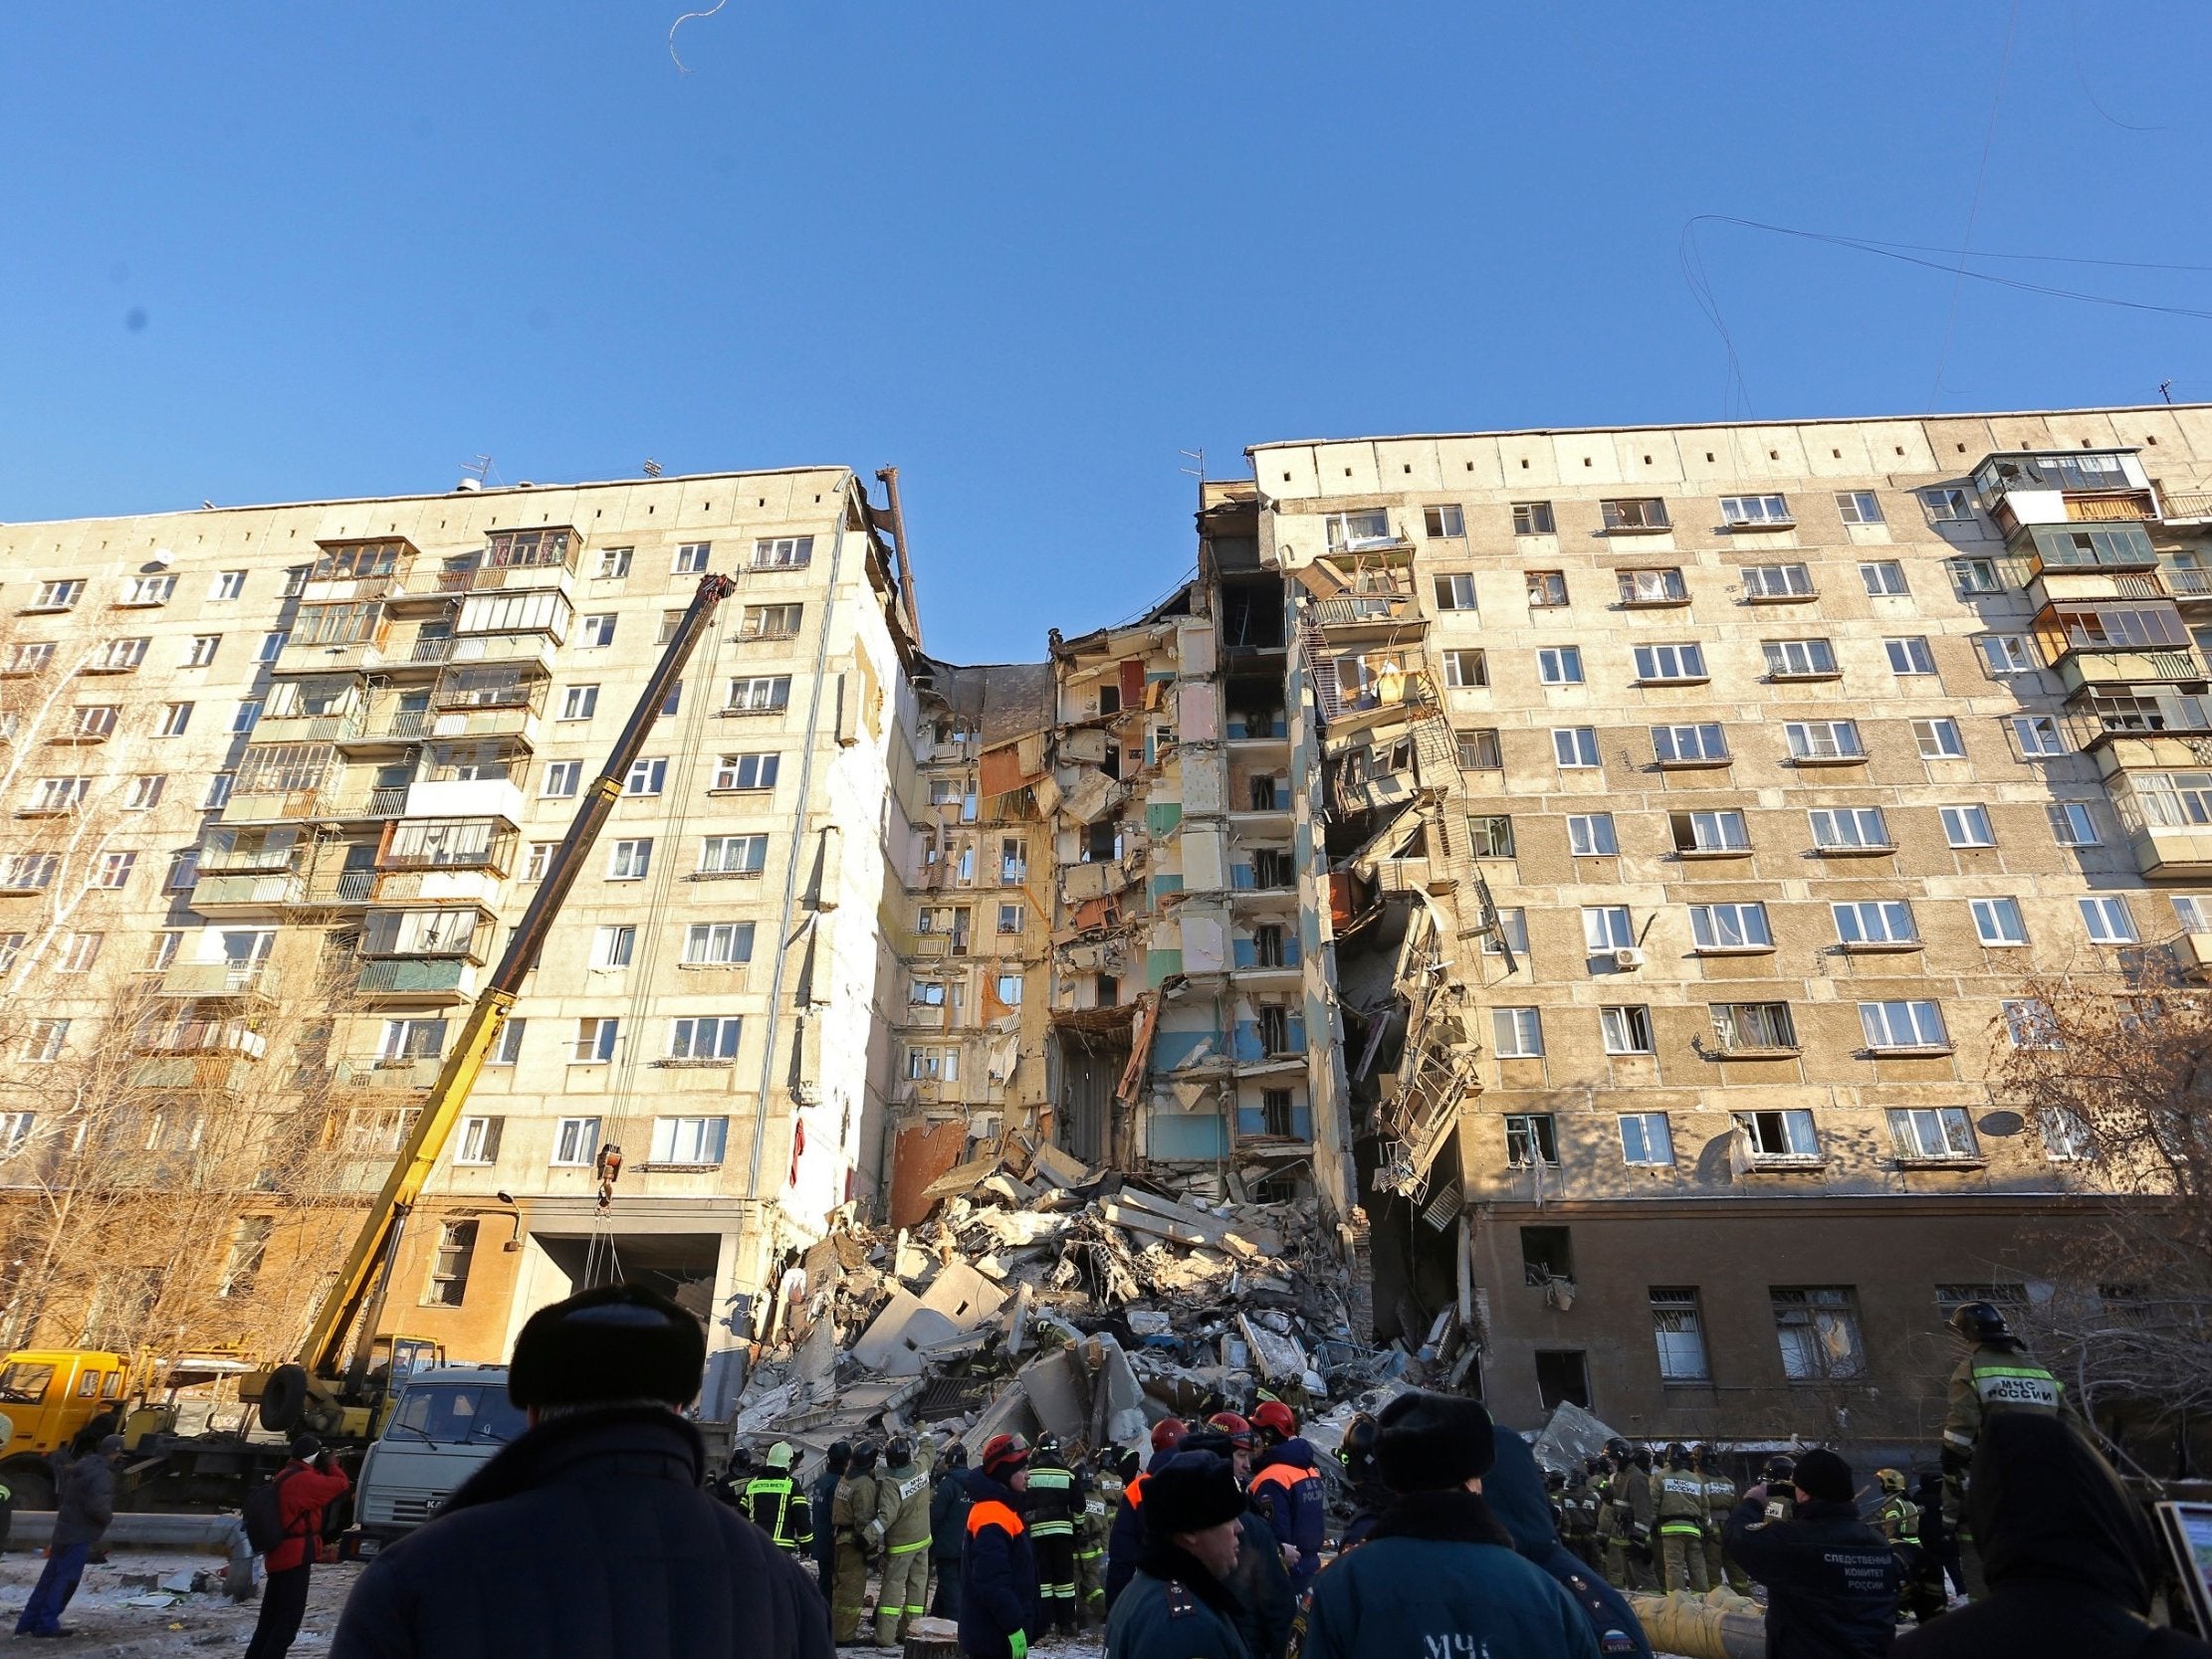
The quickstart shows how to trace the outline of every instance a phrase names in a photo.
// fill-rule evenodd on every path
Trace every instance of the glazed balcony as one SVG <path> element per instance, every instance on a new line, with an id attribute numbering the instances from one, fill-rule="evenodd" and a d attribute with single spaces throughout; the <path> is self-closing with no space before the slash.
<path id="1" fill-rule="evenodd" d="M 385 537 L 359 541 L 319 540 L 321 555 L 311 569 L 299 595 L 303 606 L 377 601 L 404 592 L 420 553 L 406 538 Z"/>
<path id="2" fill-rule="evenodd" d="M 2007 452 L 1990 455 L 1976 468 L 1972 478 L 1978 500 L 2008 539 L 2020 538 L 2037 526 L 2097 523 L 2137 524 L 2160 518 L 2157 496 L 2136 455 L 2130 451 L 2079 451 Z"/>
<path id="3" fill-rule="evenodd" d="M 187 1057 L 231 1055 L 258 1061 L 267 1054 L 268 1038 L 237 1020 L 185 1020 L 138 1032 L 133 1041 L 134 1051 L 142 1055 Z"/>
<path id="4" fill-rule="evenodd" d="M 300 903 L 308 888 L 304 877 L 292 872 L 210 874 L 200 870 L 191 890 L 191 909 L 210 920 L 276 920 L 283 908 Z"/>
<path id="5" fill-rule="evenodd" d="M 340 1059 L 333 1064 L 332 1087 L 341 1090 L 366 1090 L 380 1093 L 425 1091 L 435 1082 L 443 1061 L 437 1058 L 407 1057 L 390 1059 L 371 1056 Z"/>
<path id="6" fill-rule="evenodd" d="M 481 965 L 458 956 L 397 956 L 363 960 L 356 985 L 360 995 L 388 1004 L 443 1005 L 473 999 L 479 988 Z"/>
<path id="7" fill-rule="evenodd" d="M 268 1001 L 276 996 L 281 979 L 274 964 L 265 961 L 249 963 L 217 962 L 175 964 L 164 971 L 157 985 L 157 995 L 212 1000 Z"/>

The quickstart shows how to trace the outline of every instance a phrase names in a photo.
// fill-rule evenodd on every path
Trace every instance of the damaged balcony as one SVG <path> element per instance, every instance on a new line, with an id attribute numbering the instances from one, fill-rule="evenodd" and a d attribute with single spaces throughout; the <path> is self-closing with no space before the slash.
<path id="1" fill-rule="evenodd" d="M 1296 986 L 1300 980 L 1302 964 L 1299 942 L 1295 933 L 1281 926 L 1264 926 L 1253 930 L 1251 934 L 1232 938 L 1230 974 L 1238 985 L 1254 989 Z"/>
<path id="2" fill-rule="evenodd" d="M 235 1056 L 258 1061 L 267 1053 L 267 1037 L 237 1019 L 181 1019 L 144 1028 L 134 1037 L 133 1052 L 149 1056 Z"/>
<path id="3" fill-rule="evenodd" d="M 2139 522 L 2160 518 L 2156 494 L 2134 451 L 2002 452 L 1990 455 L 1972 473 L 1977 498 L 2008 540 L 2037 526 L 2078 522 Z"/>
<path id="4" fill-rule="evenodd" d="M 471 870 L 493 872 L 503 877 L 509 872 L 516 836 L 513 823 L 481 818 L 454 820 L 411 819 L 388 825 L 375 864 L 379 871 Z"/>
<path id="5" fill-rule="evenodd" d="M 337 1090 L 365 1090 L 379 1093 L 428 1090 L 435 1081 L 444 1062 L 436 1056 L 406 1056 L 390 1057 L 365 1056 L 338 1059 L 332 1066 L 332 1086 Z"/>
<path id="6" fill-rule="evenodd" d="M 276 919 L 280 908 L 300 901 L 305 891 L 306 842 L 298 829 L 238 829 L 222 823 L 207 831 L 195 868 L 190 906 L 209 919 Z"/>
<path id="7" fill-rule="evenodd" d="M 358 953 L 362 959 L 356 986 L 361 994 L 383 1003 L 449 1004 L 473 998 L 497 929 L 491 912 L 456 906 L 413 910 L 373 910 L 363 920 Z"/>
<path id="8" fill-rule="evenodd" d="M 2047 604 L 2031 625 L 2040 648 L 2073 695 L 2081 695 L 2097 687 L 2200 681 L 2206 676 L 2193 654 L 2193 639 L 2172 601 L 2142 602 L 2068 600 Z"/>

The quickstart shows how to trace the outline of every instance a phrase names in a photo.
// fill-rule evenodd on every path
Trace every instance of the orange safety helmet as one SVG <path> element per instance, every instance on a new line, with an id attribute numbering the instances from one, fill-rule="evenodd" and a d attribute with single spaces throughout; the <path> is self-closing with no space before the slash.
<path id="1" fill-rule="evenodd" d="M 1296 1419 L 1288 1406 L 1279 1400 L 1270 1399 L 1259 1404 L 1250 1415 L 1251 1428 L 1267 1430 L 1285 1439 L 1297 1435 Z"/>
<path id="2" fill-rule="evenodd" d="M 1189 1426 L 1183 1419 L 1171 1416 L 1154 1425 L 1151 1435 L 1151 1444 L 1155 1453 L 1170 1451 L 1181 1443 L 1190 1431 Z"/>
<path id="3" fill-rule="evenodd" d="M 1214 1415 L 1207 1420 L 1208 1427 L 1217 1430 L 1226 1436 L 1232 1444 L 1249 1446 L 1252 1439 L 1252 1425 L 1242 1416 L 1232 1411 L 1224 1410 Z"/>
<path id="4" fill-rule="evenodd" d="M 1029 1452 L 1028 1444 L 1020 1434 L 1000 1434 L 991 1438 L 983 1448 L 981 1462 L 983 1472 L 991 1478 L 998 1479 L 1016 1472 L 1027 1463 Z"/>

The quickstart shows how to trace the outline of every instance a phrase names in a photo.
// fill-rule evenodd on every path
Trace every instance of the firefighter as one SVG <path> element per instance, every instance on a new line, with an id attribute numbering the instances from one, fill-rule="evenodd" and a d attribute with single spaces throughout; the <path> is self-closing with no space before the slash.
<path id="1" fill-rule="evenodd" d="M 1904 1575 L 1899 1597 L 1900 1620 L 1905 1615 L 1921 1623 L 1945 1610 L 1947 1602 L 1942 1590 L 1940 1565 L 1932 1565 L 1933 1557 L 1920 1537 L 1921 1510 L 1907 1493 L 1907 1476 L 1896 1468 L 1881 1468 L 1876 1475 L 1882 1497 L 1873 1525 L 1890 1545 Z"/>
<path id="2" fill-rule="evenodd" d="M 881 1551 L 884 1562 L 875 1618 L 875 1646 L 898 1647 L 901 1624 L 922 1617 L 926 1609 L 931 1536 L 931 1471 L 935 1450 L 925 1441 L 918 1452 L 913 1438 L 901 1434 L 890 1441 L 884 1455 L 884 1470 L 878 1481 L 875 1515 L 865 1530 L 871 1553 Z"/>
<path id="3" fill-rule="evenodd" d="M 1075 1550 L 1078 1613 L 1083 1624 L 1103 1623 L 1106 1614 L 1105 1559 L 1108 1538 L 1124 1485 L 1118 1472 L 1120 1449 L 1108 1445 L 1096 1451 L 1084 1493 Z"/>
<path id="4" fill-rule="evenodd" d="M 1602 1574 L 1615 1587 L 1625 1588 L 1630 1584 L 1629 1538 L 1623 1471 L 1614 1454 L 1609 1452 L 1597 1461 L 1599 1470 L 1593 1481 L 1593 1495 L 1597 1509 L 1597 1541 L 1603 1559 Z"/>
<path id="5" fill-rule="evenodd" d="M 1594 1573 L 1603 1573 L 1602 1555 L 1597 1546 L 1597 1501 L 1584 1468 L 1576 1468 L 1567 1472 L 1561 1497 L 1561 1511 L 1563 1516 L 1562 1541 L 1571 1554 Z"/>
<path id="6" fill-rule="evenodd" d="M 1392 1494 L 1382 1482 L 1375 1453 L 1380 1431 L 1373 1415 L 1362 1411 L 1346 1423 L 1337 1456 L 1343 1466 L 1350 1491 L 1351 1515 L 1342 1532 L 1338 1548 L 1339 1555 L 1365 1541 L 1392 1501 Z"/>
<path id="7" fill-rule="evenodd" d="M 2042 1415 L 2072 1415 L 2062 1383 L 2030 1355 L 2023 1341 L 2012 1334 L 2001 1312 L 1988 1302 L 1970 1302 L 1956 1309 L 1949 1322 L 1954 1335 L 1969 1349 L 1950 1376 L 1940 1459 L 1945 1480 L 1944 1518 L 1955 1534 L 1961 1578 L 1970 1600 L 1981 1600 L 1987 1593 L 1978 1550 L 1965 1519 L 1964 1499 L 1975 1446 L 1986 1417 L 2001 1412 L 2019 1411 Z"/>
<path id="8" fill-rule="evenodd" d="M 1024 1513 L 1035 1554 L 1041 1623 L 1046 1630 L 1075 1634 L 1079 1625 L 1074 1532 L 1084 1497 L 1077 1476 L 1065 1463 L 1057 1436 L 1040 1435 L 1030 1459 Z"/>
<path id="9" fill-rule="evenodd" d="M 1762 1515 L 1763 1522 L 1770 1523 L 1795 1519 L 1795 1460 L 1787 1455 L 1778 1453 L 1769 1458 L 1762 1471 L 1761 1478 L 1767 1493 Z"/>
<path id="10" fill-rule="evenodd" d="M 1708 1586 L 1717 1589 L 1724 1581 L 1739 1594 L 1749 1595 L 1750 1581 L 1743 1569 L 1727 1557 L 1723 1547 L 1724 1524 L 1738 1502 L 1736 1486 L 1720 1468 L 1720 1454 L 1701 1446 L 1693 1451 L 1693 1467 L 1699 1471 L 1703 1483 L 1707 1513 L 1703 1546 Z"/>
<path id="11" fill-rule="evenodd" d="M 835 1549 L 830 1602 L 833 1641 L 846 1646 L 857 1642 L 863 1613 L 870 1563 L 866 1533 L 875 1516 L 878 1502 L 878 1481 L 874 1473 L 878 1452 L 873 1443 L 863 1442 L 854 1447 L 847 1468 L 837 1487 L 831 1513 Z"/>
<path id="12" fill-rule="evenodd" d="M 1279 1400 L 1265 1400 L 1250 1414 L 1250 1427 L 1257 1445 L 1247 1491 L 1252 1508 L 1268 1521 L 1283 1552 L 1295 1593 L 1303 1596 L 1319 1567 L 1327 1528 L 1326 1501 L 1313 1449 L 1299 1434 L 1297 1421 L 1289 1407 Z"/>
<path id="13" fill-rule="evenodd" d="M 1636 1446 L 1630 1454 L 1630 1462 L 1623 1474 L 1625 1489 L 1622 1500 L 1628 1508 L 1625 1529 L 1628 1539 L 1629 1588 L 1654 1593 L 1660 1588 L 1656 1567 L 1656 1504 L 1654 1456 L 1650 1446 Z"/>
<path id="14" fill-rule="evenodd" d="M 776 1548 L 797 1558 L 802 1552 L 810 1554 L 813 1543 L 811 1507 L 807 1494 L 796 1487 L 791 1474 L 794 1452 L 789 1443 L 778 1441 L 767 1453 L 765 1472 L 747 1482 L 735 1502 L 740 1512 L 770 1535 Z"/>
<path id="15" fill-rule="evenodd" d="M 1708 1513 L 1703 1477 L 1692 1470 L 1687 1447 L 1676 1441 L 1665 1448 L 1663 1465 L 1654 1472 L 1651 1487 L 1656 1513 L 1661 1565 L 1660 1590 L 1687 1589 L 1702 1596 L 1709 1588 L 1703 1545 Z"/>

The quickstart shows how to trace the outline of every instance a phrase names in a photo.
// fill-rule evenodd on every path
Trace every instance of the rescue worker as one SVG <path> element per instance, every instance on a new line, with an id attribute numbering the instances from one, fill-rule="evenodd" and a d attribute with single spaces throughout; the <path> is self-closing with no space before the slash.
<path id="1" fill-rule="evenodd" d="M 1494 1428 L 1492 1466 L 1482 1478 L 1481 1499 L 1510 1538 L 1517 1553 L 1560 1584 L 1582 1609 L 1605 1659 L 1652 1659 L 1652 1651 L 1626 1597 L 1576 1557 L 1562 1544 L 1544 1498 L 1544 1475 L 1526 1438 L 1506 1428 Z"/>
<path id="2" fill-rule="evenodd" d="M 958 1636 L 961 1652 L 973 1659 L 1026 1659 L 1031 1636 L 1040 1630 L 1036 1566 L 1027 1528 L 1017 1509 L 1029 1479 L 1029 1447 L 1017 1433 L 993 1436 L 982 1449 L 981 1466 L 967 1477 L 970 1500 L 962 1561 L 962 1581 Z"/>
<path id="3" fill-rule="evenodd" d="M 1126 1477 L 1122 1502 L 1116 1513 L 1109 1536 L 1106 1578 L 1106 1601 L 1109 1610 L 1135 1570 L 1135 1562 L 1142 1550 L 1141 1508 L 1144 1485 L 1150 1469 L 1163 1466 L 1190 1431 L 1185 1420 L 1171 1416 L 1154 1425 L 1151 1434 L 1152 1455 L 1147 1471 Z"/>
<path id="4" fill-rule="evenodd" d="M 1795 1515 L 1795 1460 L 1786 1454 L 1775 1454 L 1769 1458 L 1762 1471 L 1761 1479 L 1766 1493 L 1762 1511 L 1763 1519 L 1769 1522 L 1793 1519 Z"/>
<path id="5" fill-rule="evenodd" d="M 1597 1505 L 1585 1469 L 1576 1468 L 1567 1472 L 1561 1496 L 1560 1508 L 1562 1514 L 1561 1541 L 1575 1558 L 1596 1574 L 1603 1574 L 1602 1559 L 1597 1544 Z"/>
<path id="6" fill-rule="evenodd" d="M 789 1442 L 777 1441 L 767 1454 L 765 1473 L 748 1481 L 735 1503 L 741 1513 L 768 1533 L 777 1548 L 795 1558 L 811 1552 L 814 1541 L 810 1501 L 806 1493 L 797 1489 L 791 1474 L 794 1452 Z"/>
<path id="7" fill-rule="evenodd" d="M 1622 1468 L 1611 1452 L 1598 1459 L 1599 1471 L 1593 1482 L 1593 1494 L 1597 1507 L 1597 1540 L 1602 1557 L 1601 1571 L 1608 1582 L 1623 1589 L 1630 1586 L 1628 1514 Z"/>
<path id="8" fill-rule="evenodd" d="M 1629 1573 L 1629 1589 L 1656 1591 L 1659 1588 L 1655 1562 L 1656 1494 L 1654 1490 L 1654 1457 L 1648 1445 L 1635 1447 L 1624 1475 Z"/>
<path id="9" fill-rule="evenodd" d="M 847 1469 L 837 1487 L 831 1511 L 835 1553 L 830 1600 L 832 1637 L 839 1646 L 857 1644 L 864 1609 L 870 1560 L 866 1532 L 873 1522 L 878 1502 L 878 1483 L 874 1473 L 878 1452 L 872 1443 L 863 1442 L 852 1450 Z"/>
<path id="10" fill-rule="evenodd" d="M 966 1517 L 970 1502 L 967 1480 L 969 1456 L 965 1445 L 955 1441 L 946 1448 L 933 1478 L 931 1509 L 932 1546 L 930 1552 L 935 1582 L 930 1615 L 957 1621 L 960 1611 L 961 1571 Z"/>
<path id="11" fill-rule="evenodd" d="M 1768 1659 L 1884 1659 L 1893 1638 L 1899 1569 L 1886 1545 L 1858 1515 L 1851 1467 L 1833 1451 L 1815 1448 L 1795 1463 L 1792 1518 L 1765 1520 L 1767 1491 L 1756 1486 L 1730 1517 L 1725 1530 L 1726 1549 L 1767 1591 L 1766 1631 Z"/>
<path id="12" fill-rule="evenodd" d="M 1237 1602 L 1225 1581 L 1238 1562 L 1246 1503 L 1228 1460 L 1209 1452 L 1184 1450 L 1150 1476 L 1144 1513 L 1145 1547 L 1128 1590 L 1118 1598 L 1106 1631 L 1106 1659 L 1254 1659 L 1237 1627 Z"/>
<path id="13" fill-rule="evenodd" d="M 1703 1549 L 1707 1504 L 1703 1478 L 1691 1468 L 1688 1449 L 1676 1441 L 1665 1448 L 1663 1464 L 1653 1474 L 1653 1491 L 1661 1563 L 1660 1586 L 1663 1593 L 1683 1588 L 1701 1596 L 1710 1588 Z"/>
<path id="14" fill-rule="evenodd" d="M 1739 1594 L 1749 1595 L 1750 1582 L 1741 1567 L 1726 1558 L 1723 1542 L 1725 1523 L 1739 1499 L 1736 1486 L 1721 1469 L 1719 1454 L 1706 1447 L 1694 1448 L 1692 1463 L 1703 1483 L 1706 1509 L 1703 1543 L 1708 1588 L 1719 1588 L 1724 1581 Z"/>
<path id="15" fill-rule="evenodd" d="M 1082 1503 L 1078 1478 L 1063 1460 L 1059 1440 L 1047 1433 L 1039 1437 L 1029 1461 L 1024 1514 L 1035 1555 L 1041 1610 L 1040 1636 L 1047 1630 L 1075 1634 L 1078 1628 L 1074 1526 Z"/>
<path id="16" fill-rule="evenodd" d="M 1256 1406 L 1250 1420 L 1255 1443 L 1254 1470 L 1247 1488 L 1254 1508 L 1266 1519 L 1280 1543 L 1295 1592 L 1302 1597 L 1317 1571 L 1326 1532 L 1326 1499 L 1311 1445 L 1298 1435 L 1297 1423 L 1289 1407 L 1277 1399 Z"/>
<path id="17" fill-rule="evenodd" d="M 931 1501 L 930 1474 L 935 1450 L 925 1441 L 918 1450 L 911 1436 L 895 1436 L 885 1449 L 883 1473 L 878 1477 L 875 1515 L 865 1530 L 871 1554 L 881 1551 L 883 1563 L 874 1628 L 876 1647 L 897 1647 L 903 1623 L 922 1617 L 926 1611 L 931 1536 Z"/>
<path id="18" fill-rule="evenodd" d="M 818 1585 L 826 1602 L 831 1598 L 834 1570 L 835 1528 L 830 1524 L 837 1488 L 849 1464 L 852 1448 L 845 1440 L 830 1444 L 825 1455 L 825 1462 L 809 1493 L 810 1516 L 817 1522 L 813 1555 Z"/>
<path id="19" fill-rule="evenodd" d="M 2023 1341 L 2012 1334 L 2001 1312 L 1989 1302 L 1970 1302 L 1956 1309 L 1949 1323 L 1955 1337 L 1969 1348 L 1949 1378 L 1940 1460 L 1945 1480 L 1944 1518 L 1954 1532 L 1962 1580 L 1969 1598 L 1979 1600 L 1986 1592 L 1978 1547 L 1964 1513 L 1968 1476 L 1978 1438 L 1986 1419 L 2000 1412 L 2019 1411 L 2052 1417 L 2069 1411 L 2062 1383 L 2030 1355 Z"/>
<path id="20" fill-rule="evenodd" d="M 1345 1425 L 1337 1456 L 1345 1471 L 1350 1490 L 1351 1514 L 1339 1541 L 1338 1554 L 1356 1547 L 1370 1534 L 1392 1499 L 1388 1487 L 1383 1483 L 1374 1453 L 1379 1431 L 1372 1413 L 1360 1412 Z"/>
<path id="21" fill-rule="evenodd" d="M 1894 1467 L 1877 1471 L 1877 1480 L 1882 1496 L 1873 1522 L 1878 1532 L 1889 1543 L 1902 1574 L 1898 1611 L 1921 1623 L 1943 1612 L 1947 1603 L 1940 1585 L 1940 1567 L 1935 1567 L 1931 1596 L 1930 1589 L 1929 1555 L 1920 1539 L 1920 1508 L 1907 1494 L 1907 1477 Z"/>
<path id="22" fill-rule="evenodd" d="M 1120 1450 L 1108 1445 L 1095 1453 L 1084 1493 L 1076 1547 L 1078 1613 L 1085 1628 L 1095 1621 L 1103 1624 L 1107 1612 L 1104 1585 L 1106 1545 L 1123 1486 L 1119 1471 Z"/>
<path id="23" fill-rule="evenodd" d="M 1947 1607 L 1949 1586 L 1955 1586 L 1963 1594 L 1963 1581 L 1959 1574 L 1956 1547 L 1943 1518 L 1943 1481 L 1938 1472 L 1922 1472 L 1912 1493 L 1919 1512 L 1920 1544 L 1934 1587 Z"/>

